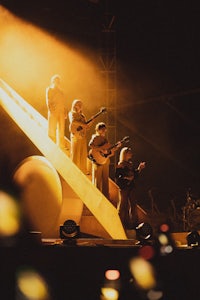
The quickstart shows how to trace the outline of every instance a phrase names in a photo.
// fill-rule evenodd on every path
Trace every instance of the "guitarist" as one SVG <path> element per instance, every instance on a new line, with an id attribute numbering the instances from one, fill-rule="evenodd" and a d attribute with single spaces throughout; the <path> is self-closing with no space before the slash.
<path id="1" fill-rule="evenodd" d="M 71 109 L 68 114 L 69 118 L 69 127 L 70 133 L 71 147 L 70 156 L 72 160 L 79 168 L 84 174 L 88 174 L 87 165 L 87 142 L 86 133 L 92 123 L 92 120 L 88 125 L 86 119 L 86 118 L 83 112 L 83 104 L 82 100 L 78 99 L 76 99 L 72 102 L 72 105 Z M 80 127 L 82 128 L 81 133 L 76 129 Z"/>
<path id="2" fill-rule="evenodd" d="M 132 229 L 137 226 L 138 220 L 136 204 L 137 205 L 134 195 L 135 180 L 137 179 L 140 173 L 145 167 L 145 162 L 140 162 L 138 167 L 136 169 L 133 165 L 132 157 L 133 155 L 131 148 L 123 147 L 120 152 L 119 161 L 116 167 L 115 180 L 120 189 L 120 202 L 118 206 L 120 218 L 125 229 Z"/>
<path id="3" fill-rule="evenodd" d="M 92 137 L 90 141 L 89 142 L 89 146 L 92 150 L 95 149 L 95 150 L 103 152 L 107 157 L 107 158 L 103 164 L 99 163 L 94 159 L 90 158 L 92 159 L 92 181 L 95 186 L 109 199 L 109 167 L 110 161 L 109 157 L 113 155 L 114 155 L 114 151 L 116 151 L 121 145 L 121 143 L 117 144 L 116 148 L 112 149 L 111 153 L 107 153 L 106 147 L 107 149 L 109 144 L 109 143 L 106 137 L 107 127 L 106 129 L 106 124 L 102 122 L 98 122 L 95 128 L 96 133 L 92 135 Z"/>

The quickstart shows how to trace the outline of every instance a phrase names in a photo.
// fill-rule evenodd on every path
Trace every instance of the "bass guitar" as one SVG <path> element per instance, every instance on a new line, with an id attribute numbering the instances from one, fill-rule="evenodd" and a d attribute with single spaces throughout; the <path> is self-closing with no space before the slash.
<path id="1" fill-rule="evenodd" d="M 84 127 L 80 125 L 79 126 L 75 125 L 72 121 L 72 123 L 69 128 L 70 133 L 71 132 L 79 139 L 83 138 L 86 134 L 87 129 L 84 125 Z M 91 122 L 100 115 L 106 112 L 107 111 L 105 107 L 102 107 L 99 112 L 98 112 L 88 120 L 86 121 L 85 125 L 89 124 Z"/>
<path id="2" fill-rule="evenodd" d="M 93 161 L 93 162 L 97 164 L 102 165 L 106 163 L 109 157 L 113 156 L 115 151 L 118 149 L 121 144 L 129 142 L 129 136 L 125 136 L 123 139 L 112 145 L 111 145 L 108 143 L 102 146 L 97 148 L 93 148 L 89 150 L 89 156 L 88 154 L 89 159 Z"/>

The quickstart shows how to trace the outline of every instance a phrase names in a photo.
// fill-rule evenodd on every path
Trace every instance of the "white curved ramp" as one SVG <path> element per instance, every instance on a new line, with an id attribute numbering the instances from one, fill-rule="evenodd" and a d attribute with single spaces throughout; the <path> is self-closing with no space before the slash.
<path id="1" fill-rule="evenodd" d="M 31 230 L 41 231 L 43 237 L 47 237 L 52 236 L 52 234 L 58 227 L 57 222 L 61 212 L 62 204 L 62 187 L 60 179 L 58 174 L 55 169 L 48 161 L 45 157 L 39 156 L 31 156 L 21 162 L 21 163 L 16 169 L 13 176 L 14 183 L 20 188 L 20 197 L 23 214 L 28 221 Z M 57 234 L 54 236 L 58 236 L 58 232 Z"/>
<path id="2" fill-rule="evenodd" d="M 20 164 L 16 169 L 13 176 L 14 183 L 20 188 L 20 196 L 23 212 L 27 219 L 30 225 L 30 229 L 36 231 L 41 231 L 42 237 L 45 238 L 58 238 L 60 225 L 62 225 L 66 219 L 73 219 L 78 225 L 80 222 L 83 209 L 83 203 L 81 200 L 61 178 L 55 169 L 44 156 L 30 156 L 21 162 Z"/>

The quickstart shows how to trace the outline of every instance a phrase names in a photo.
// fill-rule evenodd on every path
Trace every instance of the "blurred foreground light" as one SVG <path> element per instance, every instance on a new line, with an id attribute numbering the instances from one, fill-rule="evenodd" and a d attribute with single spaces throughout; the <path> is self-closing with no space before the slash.
<path id="1" fill-rule="evenodd" d="M 23 270 L 18 272 L 17 277 L 17 289 L 19 293 L 20 298 L 19 299 L 42 300 L 48 300 L 51 298 L 50 297 L 47 284 L 43 277 L 37 272 L 33 270 L 30 270 L 26 269 L 28 270 Z"/>
<path id="2" fill-rule="evenodd" d="M 101 289 L 101 300 L 117 300 L 119 296 L 120 286 L 120 274 L 119 270 L 115 269 L 109 269 L 105 271 L 104 283 Z"/>
<path id="3" fill-rule="evenodd" d="M 148 290 L 147 296 L 149 300 L 158 300 L 162 298 L 163 296 L 163 292 L 160 290 L 150 290 L 149 292 Z"/>
<path id="4" fill-rule="evenodd" d="M 165 255 L 169 254 L 173 252 L 173 244 L 172 246 L 171 242 L 166 234 L 161 233 L 159 234 L 158 235 L 158 240 L 160 244 L 160 253 L 161 255 Z"/>
<path id="5" fill-rule="evenodd" d="M 158 239 L 161 245 L 167 245 L 169 242 L 168 238 L 166 234 L 161 233 L 158 235 Z"/>
<path id="6" fill-rule="evenodd" d="M 119 292 L 116 289 L 107 287 L 103 287 L 102 289 L 101 287 L 101 294 L 102 292 L 101 300 L 118 300 L 119 296 Z"/>
<path id="7" fill-rule="evenodd" d="M 116 280 L 120 278 L 120 272 L 117 270 L 107 270 L 105 273 L 105 275 L 106 279 L 111 280 Z"/>
<path id="8" fill-rule="evenodd" d="M 2 191 L 0 191 L 0 237 L 10 237 L 15 235 L 19 232 L 21 224 L 20 215 L 20 211 L 18 206 L 16 202 L 11 196 L 6 193 Z"/>
<path id="9" fill-rule="evenodd" d="M 130 270 L 136 282 L 137 286 L 141 288 L 141 289 L 148 290 L 154 288 L 156 285 L 156 281 L 153 267 L 149 262 L 142 258 L 138 257 L 131 259 L 130 264 Z"/>
<path id="10" fill-rule="evenodd" d="M 174 251 L 175 243 L 171 235 L 170 228 L 171 227 L 167 224 L 164 223 L 160 226 L 159 231 L 157 234 L 156 241 L 159 253 L 162 256 L 168 255 L 172 253 Z"/>
<path id="11" fill-rule="evenodd" d="M 155 255 L 155 250 L 153 246 L 149 245 L 143 245 L 139 250 L 139 252 L 138 250 L 140 256 L 145 259 L 148 260 L 152 259 Z"/>
<path id="12" fill-rule="evenodd" d="M 172 245 L 167 245 L 165 246 L 161 246 L 160 249 L 160 254 L 163 255 L 167 255 L 173 252 L 173 248 Z"/>
<path id="13" fill-rule="evenodd" d="M 170 230 L 170 226 L 168 224 L 164 223 L 160 225 L 160 231 L 163 232 L 169 232 Z"/>

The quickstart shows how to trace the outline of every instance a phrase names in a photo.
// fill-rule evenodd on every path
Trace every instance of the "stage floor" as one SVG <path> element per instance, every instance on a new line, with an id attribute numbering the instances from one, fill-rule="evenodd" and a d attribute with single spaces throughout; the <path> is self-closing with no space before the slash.
<path id="1" fill-rule="evenodd" d="M 110 269 L 118 270 L 120 274 L 120 278 L 119 299 L 127 300 L 134 299 L 151 299 L 144 295 L 147 291 L 140 290 L 133 284 L 132 275 L 130 269 L 130 261 L 134 258 L 139 257 L 141 248 L 134 244 L 134 240 L 123 241 L 117 240 L 85 239 L 77 239 L 77 243 L 64 244 L 57 240 L 49 240 L 42 243 L 42 245 L 24 245 L 20 247 L 0 247 L 1 266 L 0 281 L 1 295 L 4 295 L 4 299 L 23 299 L 16 296 L 17 290 L 17 280 L 19 273 L 23 270 L 33 270 L 42 276 L 47 283 L 51 294 L 51 300 L 61 300 L 65 299 L 76 300 L 83 299 L 92 300 L 101 299 L 101 289 L 106 285 L 105 276 L 105 272 Z M 169 255 L 163 256 L 156 256 L 149 261 L 153 268 L 156 275 L 156 289 L 163 293 L 163 297 L 158 299 L 182 300 L 186 299 L 190 300 L 195 299 L 199 299 L 200 295 L 199 284 L 200 254 L 200 249 L 183 246 L 175 247 L 174 251 Z"/>

